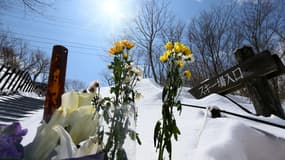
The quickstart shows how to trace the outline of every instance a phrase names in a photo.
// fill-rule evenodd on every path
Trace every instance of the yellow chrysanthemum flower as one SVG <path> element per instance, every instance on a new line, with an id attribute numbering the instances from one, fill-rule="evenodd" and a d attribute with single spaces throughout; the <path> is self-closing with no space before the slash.
<path id="1" fill-rule="evenodd" d="M 184 76 L 188 79 L 190 79 L 191 75 L 191 74 L 190 70 L 186 70 L 185 72 L 184 70 Z"/>
<path id="2" fill-rule="evenodd" d="M 176 61 L 176 63 L 180 68 L 184 67 L 185 64 L 184 61 L 180 60 L 178 61 Z"/>
<path id="3" fill-rule="evenodd" d="M 181 52 L 184 52 L 187 48 L 188 47 L 183 44 L 180 44 L 181 48 Z"/>
<path id="4" fill-rule="evenodd" d="M 175 42 L 174 45 L 174 52 L 177 53 L 182 52 L 182 47 L 181 43 L 177 42 Z"/>
<path id="5" fill-rule="evenodd" d="M 168 50 L 164 52 L 164 55 L 168 58 L 172 53 L 172 51 L 170 50 Z"/>
<path id="6" fill-rule="evenodd" d="M 168 60 L 168 56 L 164 55 L 160 56 L 160 61 L 162 62 L 166 62 Z"/>
<path id="7" fill-rule="evenodd" d="M 112 55 L 115 55 L 116 53 L 114 48 L 110 48 L 108 52 Z"/>
<path id="8" fill-rule="evenodd" d="M 172 50 L 173 48 L 173 43 L 172 42 L 168 42 L 165 44 L 165 48 L 168 50 Z"/>
<path id="9" fill-rule="evenodd" d="M 122 40 L 122 42 L 125 48 L 129 50 L 129 49 L 133 48 L 135 44 L 126 40 Z"/>
<path id="10" fill-rule="evenodd" d="M 123 57 L 124 59 L 128 59 L 128 53 L 123 53 Z"/>
<path id="11" fill-rule="evenodd" d="M 117 42 L 113 45 L 115 46 L 113 47 L 115 51 L 115 54 L 120 53 L 122 52 L 124 48 L 124 44 L 121 42 Z"/>
<path id="12" fill-rule="evenodd" d="M 192 52 L 190 48 L 186 47 L 186 48 L 183 53 L 185 56 L 188 56 L 192 55 Z"/>
<path id="13" fill-rule="evenodd" d="M 162 56 L 160 56 L 160 61 L 162 62 L 166 62 L 169 58 L 169 57 L 172 53 L 172 51 L 170 50 L 168 50 L 164 52 Z"/>

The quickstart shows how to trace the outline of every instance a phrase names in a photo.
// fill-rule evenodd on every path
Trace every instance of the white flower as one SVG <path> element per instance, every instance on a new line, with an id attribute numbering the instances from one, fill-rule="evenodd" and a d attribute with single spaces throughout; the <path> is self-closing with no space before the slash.
<path id="1" fill-rule="evenodd" d="M 183 56 L 183 60 L 186 61 L 190 61 L 191 63 L 195 61 L 195 59 L 193 55 L 194 54 L 191 54 L 187 56 Z"/>
<path id="2" fill-rule="evenodd" d="M 94 154 L 99 152 L 102 151 L 103 147 L 102 145 L 99 145 L 97 141 L 96 141 L 92 138 L 88 138 L 80 144 L 80 148 L 77 148 L 73 141 L 73 140 L 66 130 L 59 125 L 53 127 L 53 129 L 60 137 L 60 143 L 56 148 L 57 155 L 52 158 L 53 160 L 70 158 L 81 157 L 88 155 Z"/>
<path id="3" fill-rule="evenodd" d="M 124 79 L 124 83 L 130 83 L 131 79 L 129 76 L 126 76 Z"/>
<path id="4" fill-rule="evenodd" d="M 136 75 L 139 81 L 140 79 L 141 81 L 143 74 L 143 69 L 142 68 L 138 66 L 139 67 L 133 67 L 132 69 L 132 73 L 133 71 Z"/>
<path id="5" fill-rule="evenodd" d="M 25 148 L 25 160 L 34 159 L 48 159 L 54 148 L 58 145 L 58 141 L 60 137 L 61 143 L 59 147 L 58 154 L 57 158 L 61 159 L 67 157 L 75 155 L 74 144 L 78 144 L 82 141 L 87 139 L 91 136 L 94 136 L 99 125 L 99 121 L 98 117 L 94 117 L 95 111 L 96 113 L 94 106 L 91 105 L 91 101 L 95 94 L 90 93 L 86 93 L 82 94 L 75 92 L 67 92 L 62 97 L 62 103 L 61 107 L 56 110 L 51 119 L 48 123 L 44 123 L 38 128 L 36 136 L 33 141 L 29 146 Z M 69 132 L 68 134 L 64 128 L 66 128 Z"/>

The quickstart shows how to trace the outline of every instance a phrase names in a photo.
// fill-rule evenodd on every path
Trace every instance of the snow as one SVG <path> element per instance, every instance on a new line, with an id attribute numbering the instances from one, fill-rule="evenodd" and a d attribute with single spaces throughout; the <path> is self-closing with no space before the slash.
<path id="1" fill-rule="evenodd" d="M 31 98 L 44 100 L 46 98 L 43 96 L 39 97 L 38 94 L 37 94 L 33 92 L 28 92 L 18 91 L 18 94 L 22 96 L 30 97 Z"/>
<path id="2" fill-rule="evenodd" d="M 23 128 L 27 128 L 28 130 L 28 131 L 27 135 L 24 136 L 22 141 L 22 145 L 26 146 L 28 144 L 32 142 L 36 134 L 37 130 L 37 128 L 41 123 L 43 116 L 43 109 L 42 109 L 35 111 L 33 114 L 33 116 L 28 117 L 21 121 L 21 124 Z"/>
<path id="3" fill-rule="evenodd" d="M 285 130 L 264 124 L 227 115 L 225 115 L 221 118 L 210 118 L 205 110 L 187 107 L 183 107 L 181 115 L 176 113 L 177 124 L 181 132 L 177 142 L 173 139 L 173 160 L 191 159 L 200 160 L 285 160 Z M 161 97 L 162 87 L 154 83 L 153 79 L 143 79 L 137 86 L 137 90 L 143 95 L 141 99 L 137 100 L 136 104 L 138 108 L 138 113 L 137 130 L 143 145 L 136 145 L 136 160 L 154 160 L 158 158 L 153 143 L 153 132 L 155 123 L 161 118 Z M 234 104 L 225 98 L 216 94 L 213 94 L 207 97 L 198 100 L 194 98 L 187 92 L 188 88 L 184 88 L 181 95 L 181 99 L 182 103 L 204 106 L 215 106 L 223 110 L 232 112 L 256 118 L 281 125 L 285 125 L 285 121 L 275 116 L 267 117 L 258 117 L 250 115 L 239 108 Z M 22 144 L 26 145 L 32 141 L 36 133 L 37 126 L 39 126 L 43 115 L 43 110 L 38 110 L 31 116 L 22 120 L 21 123 L 24 128 L 28 128 L 28 133 L 24 138 Z M 230 96 L 236 101 L 254 113 L 253 105 L 245 98 L 238 96 Z M 109 91 L 108 86 L 100 89 L 103 96 L 107 96 Z"/>
<path id="4" fill-rule="evenodd" d="M 211 158 L 219 160 L 220 159 L 243 160 L 263 160 L 276 159 L 280 160 L 284 158 L 285 141 L 272 135 L 258 131 L 249 127 L 244 124 L 234 120 L 229 120 L 225 121 L 225 119 L 214 119 L 209 122 L 208 126 L 205 130 L 195 154 L 195 159 L 203 160 Z M 209 141 L 213 141 L 213 137 L 215 137 L 215 141 L 209 143 Z M 224 127 L 218 127 L 222 125 Z"/>

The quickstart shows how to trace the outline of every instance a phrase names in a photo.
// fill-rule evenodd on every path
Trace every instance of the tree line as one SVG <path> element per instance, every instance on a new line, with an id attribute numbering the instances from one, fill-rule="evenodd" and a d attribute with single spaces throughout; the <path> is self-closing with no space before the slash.
<path id="1" fill-rule="evenodd" d="M 11 67 L 26 71 L 31 75 L 33 82 L 39 82 L 46 83 L 48 82 L 48 78 L 50 63 L 50 57 L 43 51 L 39 49 L 31 49 L 27 42 L 14 36 L 14 35 L 3 29 L 1 29 L 0 34 L 0 65 L 4 65 L 8 67 Z M 51 7 L 55 1 L 51 0 L 22 0 L 18 1 L 0 1 L 0 10 L 8 10 L 16 6 L 24 7 L 28 13 L 30 11 L 42 15 L 43 10 L 48 7 Z M 65 83 L 65 91 L 73 90 L 77 91 L 86 87 L 85 83 L 79 80 L 67 79 Z M 0 18 L 0 28 L 1 26 L 1 22 L 3 23 Z"/>
<path id="2" fill-rule="evenodd" d="M 164 84 L 166 73 L 166 66 L 162 63 L 160 63 L 159 58 L 163 51 L 163 45 L 168 41 L 179 41 L 189 45 L 195 56 L 195 62 L 190 66 L 192 73 L 192 77 L 187 85 L 194 86 L 206 79 L 211 78 L 216 76 L 230 67 L 236 64 L 233 54 L 234 50 L 245 45 L 253 47 L 254 51 L 258 53 L 264 50 L 268 50 L 277 55 L 284 61 L 285 56 L 285 2 L 282 0 L 267 0 L 241 1 L 232 0 L 212 7 L 199 13 L 196 17 L 183 21 L 177 18 L 170 10 L 171 1 L 165 0 L 150 0 L 145 2 L 140 8 L 137 16 L 123 38 L 131 40 L 135 42 L 137 47 L 133 56 L 137 63 L 141 65 L 144 69 L 144 77 L 149 77 L 154 79 L 157 83 Z M 7 43 L 7 34 L 1 34 L 1 49 L 1 53 L 15 52 L 16 58 L 14 60 L 22 59 L 20 64 L 20 60 L 14 65 L 26 65 L 22 68 L 32 71 L 38 71 L 38 69 L 33 69 L 32 67 L 39 56 L 41 51 L 36 49 L 29 54 L 20 54 L 25 52 L 27 45 L 22 42 L 10 39 Z M 28 8 L 37 12 L 41 12 L 41 7 L 51 5 L 40 0 L 22 0 L 21 3 Z M 281 93 L 282 91 L 285 98 L 284 75 L 272 80 L 272 85 Z M 1 6 L 9 7 L 8 1 L 1 1 Z M 35 75 L 33 79 L 37 79 L 38 73 L 30 73 Z M 10 44 L 10 47 L 4 46 L 5 43 Z"/>
<path id="3" fill-rule="evenodd" d="M 39 81 L 37 82 L 47 82 L 50 62 L 50 58 L 42 50 L 38 49 L 31 49 L 27 42 L 23 40 L 16 37 L 8 31 L 1 28 L 0 35 L 0 65 L 4 65 L 8 67 L 16 68 L 21 70 L 26 71 L 30 74 L 33 82 Z M 18 1 L 0 1 L 0 10 L 8 10 L 16 6 L 22 6 L 34 12 L 40 13 L 41 9 L 50 5 L 51 5 L 51 1 L 31 0 L 22 0 Z M 2 22 L 3 23 L 0 18 L 0 26 Z"/>
<path id="4" fill-rule="evenodd" d="M 236 64 L 233 53 L 237 49 L 245 45 L 253 47 L 256 54 L 268 49 L 271 53 L 278 54 L 280 58 L 284 61 L 285 41 L 285 2 L 281 0 L 265 0 L 245 1 L 241 2 L 237 1 L 224 1 L 226 3 L 213 6 L 209 9 L 203 11 L 197 16 L 187 21 L 181 21 L 170 12 L 169 7 L 172 4 L 164 0 L 149 0 L 140 9 L 139 13 L 134 22 L 130 27 L 130 32 L 126 37 L 132 40 L 138 45 L 134 57 L 138 63 L 144 67 L 144 76 L 153 78 L 158 83 L 163 84 L 165 79 L 165 68 L 164 64 L 159 62 L 159 57 L 163 51 L 163 45 L 168 41 L 179 41 L 188 44 L 191 48 L 195 56 L 195 62 L 189 66 L 185 66 L 191 68 L 192 73 L 192 77 L 187 86 L 194 86 L 206 79 L 214 77 Z M 280 93 L 284 91 L 284 76 L 272 80 L 273 85 Z"/>
<path id="5" fill-rule="evenodd" d="M 48 82 L 48 78 L 50 65 L 50 57 L 43 51 L 39 49 L 31 49 L 27 42 L 15 37 L 11 34 L 6 31 L 2 31 L 0 34 L 0 65 L 4 65 L 8 67 L 16 68 L 29 73 L 31 77 L 33 82 L 37 82 L 46 83 Z M 79 80 L 67 79 L 65 82 L 65 90 L 67 91 L 74 90 L 78 91 L 85 88 L 86 84 Z"/>
<path id="6" fill-rule="evenodd" d="M 45 82 L 47 81 L 50 62 L 50 58 L 42 51 L 39 49 L 31 49 L 28 44 L 24 41 L 20 39 L 16 38 L 12 35 L 10 35 L 7 31 L 4 31 L 0 32 L 0 65 L 4 65 L 8 67 L 16 68 L 21 70 L 26 71 L 30 74 L 33 81 L 33 82 L 38 81 Z"/>

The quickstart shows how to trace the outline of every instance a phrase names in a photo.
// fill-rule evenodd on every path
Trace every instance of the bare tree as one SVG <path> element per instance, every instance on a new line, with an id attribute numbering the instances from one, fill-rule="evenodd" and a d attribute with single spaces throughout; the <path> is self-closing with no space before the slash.
<path id="1" fill-rule="evenodd" d="M 278 48 L 280 48 L 280 44 L 284 43 L 285 27 L 285 11 L 284 13 L 285 6 L 285 2 L 282 0 L 258 0 L 254 1 L 249 1 L 245 2 L 239 7 L 238 12 L 240 14 L 236 14 L 236 25 L 239 29 L 235 33 L 242 36 L 242 45 L 249 45 L 254 48 L 255 52 L 259 53 L 265 50 L 269 50 L 273 53 L 278 53 L 280 56 L 282 59 L 282 54 L 284 54 L 284 50 L 278 52 Z M 272 85 L 275 90 L 280 92 L 280 91 L 284 82 L 278 82 L 278 76 L 269 81 Z M 281 83 L 282 85 L 277 85 Z"/>
<path id="2" fill-rule="evenodd" d="M 40 50 L 36 50 L 32 51 L 29 47 L 26 42 L 20 39 L 16 38 L 9 34 L 1 31 L 0 36 L 0 59 L 2 63 L 2 64 L 25 71 L 27 71 L 31 74 L 33 81 L 36 81 L 39 76 L 41 76 L 42 80 L 42 82 L 46 80 L 49 68 L 49 57 L 48 57 Z"/>
<path id="3" fill-rule="evenodd" d="M 230 53 L 232 50 L 232 38 L 230 30 L 232 23 L 233 5 L 229 5 L 225 6 L 221 6 L 215 7 L 209 10 L 202 12 L 199 17 L 193 19 L 188 27 L 188 38 L 191 47 L 196 56 L 196 60 L 195 65 L 200 65 L 196 68 L 204 68 L 202 75 L 208 75 L 208 77 L 213 77 L 217 75 L 221 72 L 228 68 L 232 58 Z"/>
<path id="4" fill-rule="evenodd" d="M 0 56 L 2 64 L 10 67 L 19 68 L 19 64 L 16 52 L 16 47 L 18 43 L 19 42 L 15 40 L 7 33 L 1 32 L 0 35 Z"/>
<path id="5" fill-rule="evenodd" d="M 161 37 L 163 44 L 164 44 L 169 41 L 176 42 L 182 42 L 184 37 L 184 32 L 186 25 L 185 23 L 180 20 L 176 20 L 174 16 L 172 17 L 171 18 L 172 23 L 167 23 L 165 26 L 162 30 Z"/>
<path id="6" fill-rule="evenodd" d="M 79 91 L 85 89 L 87 85 L 83 82 L 79 80 L 69 79 L 67 79 L 65 83 L 65 90 L 67 91 L 71 91 L 71 90 L 75 91 Z"/>
<path id="7" fill-rule="evenodd" d="M 40 50 L 36 50 L 32 52 L 31 57 L 31 65 L 29 71 L 32 77 L 32 80 L 35 82 L 40 75 L 43 74 L 48 74 L 49 67 L 50 63 L 49 57 L 48 57 Z M 43 77 L 45 77 L 44 75 Z"/>
<path id="8" fill-rule="evenodd" d="M 19 0 L 15 1 L 7 0 L 1 0 L 0 3 L 0 9 L 7 10 L 15 6 L 21 5 L 21 4 L 26 8 L 40 14 L 42 13 L 42 9 L 44 9 L 46 7 L 51 6 L 54 0 Z"/>
<path id="9" fill-rule="evenodd" d="M 4 65 L 11 67 L 18 68 L 18 63 L 17 63 L 14 49 L 10 47 L 2 47 L 0 52 L 2 59 Z"/>
<path id="10" fill-rule="evenodd" d="M 132 33 L 133 31 L 133 37 L 132 38 L 136 43 L 140 51 L 140 57 L 144 57 L 141 55 L 144 54 L 146 58 L 144 59 L 145 65 L 145 73 L 151 72 L 151 74 L 156 82 L 158 82 L 158 77 L 156 67 L 155 59 L 159 59 L 158 58 L 159 51 L 156 50 L 160 47 L 158 47 L 157 43 L 159 43 L 159 36 L 163 30 L 170 18 L 168 11 L 168 2 L 161 0 L 149 0 L 151 1 L 146 1 L 146 2 L 141 9 L 139 13 L 139 14 L 135 20 L 135 24 Z"/>
<path id="11" fill-rule="evenodd" d="M 8 34 L 9 33 L 1 32 L 0 33 L 0 47 L 10 47 L 14 46 L 12 41 L 11 40 L 11 39 Z"/>
<path id="12" fill-rule="evenodd" d="M 243 40 L 243 44 L 246 44 L 252 46 L 256 52 L 260 52 L 264 50 L 274 50 L 278 44 L 278 34 L 280 37 L 284 36 L 284 26 L 282 31 L 281 29 L 285 22 L 284 19 L 284 11 L 285 2 L 278 0 L 258 0 L 254 1 L 248 1 L 243 3 L 238 10 L 239 14 L 237 14 L 236 23 L 239 29 L 237 33 L 238 34 L 242 35 Z"/>

